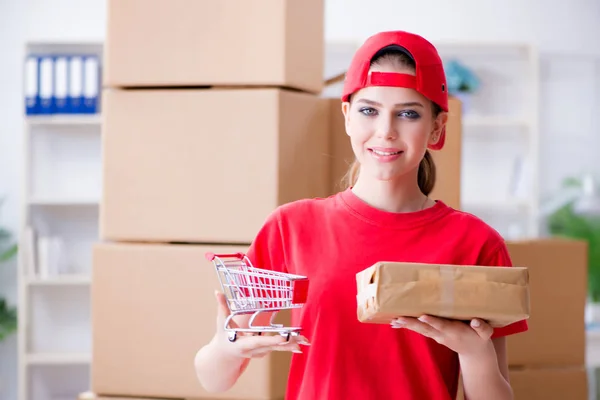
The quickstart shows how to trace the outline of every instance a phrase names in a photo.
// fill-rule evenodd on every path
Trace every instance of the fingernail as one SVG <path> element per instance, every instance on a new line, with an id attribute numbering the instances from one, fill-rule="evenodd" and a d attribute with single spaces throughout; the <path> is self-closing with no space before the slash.
<path id="1" fill-rule="evenodd" d="M 420 321 L 425 323 L 427 320 L 428 319 L 424 316 L 421 316 L 417 319 Z"/>
<path id="2" fill-rule="evenodd" d="M 310 346 L 311 344 L 307 341 L 298 341 L 298 344 L 304 345 L 306 346 Z"/>
<path id="3" fill-rule="evenodd" d="M 400 319 L 398 319 L 392 322 L 392 323 L 400 326 L 404 326 L 406 324 L 404 320 Z"/>
<path id="4" fill-rule="evenodd" d="M 299 349 L 295 349 L 291 351 L 294 353 L 301 354 L 304 353 Z"/>
<path id="5" fill-rule="evenodd" d="M 471 324 L 474 327 L 479 327 L 480 325 L 480 321 L 478 320 L 473 320 Z"/>

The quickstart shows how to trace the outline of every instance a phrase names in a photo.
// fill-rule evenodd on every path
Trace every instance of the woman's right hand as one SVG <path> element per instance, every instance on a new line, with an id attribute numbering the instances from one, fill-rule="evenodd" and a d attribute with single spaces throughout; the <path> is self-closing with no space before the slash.
<path id="1" fill-rule="evenodd" d="M 216 324 L 216 341 L 219 348 L 226 354 L 231 357 L 250 358 L 258 358 L 263 357 L 273 351 L 290 351 L 298 353 L 302 353 L 300 345 L 309 345 L 308 340 L 303 336 L 299 335 L 290 337 L 288 342 L 284 336 L 278 334 L 272 335 L 259 335 L 250 333 L 238 332 L 237 339 L 230 343 L 228 333 L 224 328 L 225 321 L 230 314 L 226 299 L 223 293 L 216 291 L 215 294 L 217 299 L 218 305 Z M 244 315 L 237 318 L 233 318 L 230 322 L 230 327 L 234 327 L 247 326 L 251 315 Z"/>

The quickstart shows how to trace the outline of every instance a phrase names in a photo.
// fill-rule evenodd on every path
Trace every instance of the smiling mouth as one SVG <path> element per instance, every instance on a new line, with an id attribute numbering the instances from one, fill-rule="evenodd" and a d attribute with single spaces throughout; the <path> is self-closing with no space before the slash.
<path id="1" fill-rule="evenodd" d="M 388 156 L 397 155 L 403 153 L 403 151 L 399 150 L 401 151 L 391 152 L 378 150 L 372 149 L 370 149 L 368 150 L 375 154 L 381 156 Z"/>

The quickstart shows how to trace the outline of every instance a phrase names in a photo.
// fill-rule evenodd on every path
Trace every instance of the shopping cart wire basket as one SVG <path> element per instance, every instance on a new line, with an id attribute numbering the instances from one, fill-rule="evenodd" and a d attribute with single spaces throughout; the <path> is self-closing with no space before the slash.
<path id="1" fill-rule="evenodd" d="M 299 334 L 301 327 L 284 326 L 283 324 L 274 324 L 273 321 L 278 311 L 302 307 L 306 301 L 308 293 L 308 277 L 264 269 L 256 268 L 244 253 L 222 254 L 206 253 L 206 258 L 214 264 L 230 313 L 224 324 L 224 328 L 229 334 L 229 340 L 234 342 L 240 332 L 259 334 L 270 332 L 286 336 L 287 340 L 291 337 Z M 243 314 L 252 314 L 247 327 L 231 327 L 230 323 L 234 317 Z M 262 313 L 271 313 L 269 325 L 261 325 L 255 324 L 257 317 Z"/>

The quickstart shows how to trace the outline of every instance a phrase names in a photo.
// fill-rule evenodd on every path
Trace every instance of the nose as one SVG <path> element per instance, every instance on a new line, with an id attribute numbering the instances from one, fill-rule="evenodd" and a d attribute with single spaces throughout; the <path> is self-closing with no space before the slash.
<path id="1" fill-rule="evenodd" d="M 388 140 L 393 140 L 397 138 L 398 134 L 396 127 L 394 123 L 394 119 L 391 116 L 382 114 L 378 117 L 377 129 L 376 133 L 377 137 Z"/>

